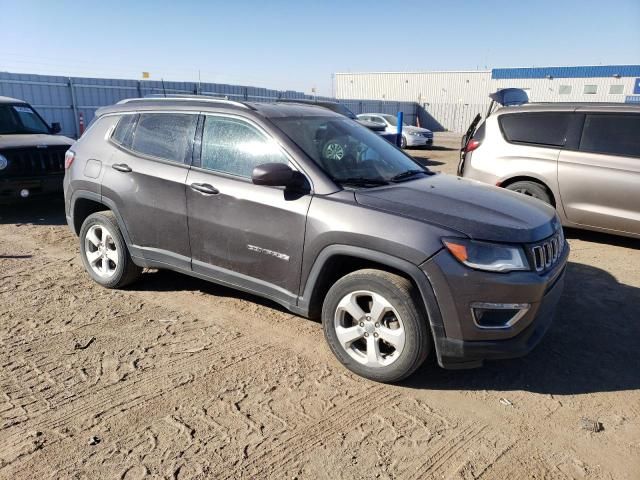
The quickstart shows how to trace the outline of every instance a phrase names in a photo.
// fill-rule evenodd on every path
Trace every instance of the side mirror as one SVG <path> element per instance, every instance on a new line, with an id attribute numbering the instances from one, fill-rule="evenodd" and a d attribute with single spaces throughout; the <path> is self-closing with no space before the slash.
<path id="1" fill-rule="evenodd" d="M 61 132 L 61 126 L 59 122 L 55 122 L 51 124 L 51 128 L 50 129 L 52 133 L 53 134 L 57 134 Z"/>
<path id="2" fill-rule="evenodd" d="M 265 163 L 255 167 L 252 172 L 252 182 L 257 185 L 272 186 L 280 186 L 289 187 L 296 186 L 299 182 L 297 172 L 284 163 Z"/>

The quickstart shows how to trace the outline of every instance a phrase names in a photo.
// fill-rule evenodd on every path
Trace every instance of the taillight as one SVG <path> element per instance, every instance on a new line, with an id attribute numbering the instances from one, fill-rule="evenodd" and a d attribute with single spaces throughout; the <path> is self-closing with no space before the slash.
<path id="1" fill-rule="evenodd" d="M 465 153 L 467 153 L 471 152 L 475 150 L 481 145 L 480 141 L 475 139 L 471 139 L 467 144 L 465 148 Z"/>
<path id="2" fill-rule="evenodd" d="M 71 166 L 75 158 L 75 154 L 72 150 L 68 150 L 65 154 L 65 158 L 64 167 L 65 169 L 69 169 Z"/>

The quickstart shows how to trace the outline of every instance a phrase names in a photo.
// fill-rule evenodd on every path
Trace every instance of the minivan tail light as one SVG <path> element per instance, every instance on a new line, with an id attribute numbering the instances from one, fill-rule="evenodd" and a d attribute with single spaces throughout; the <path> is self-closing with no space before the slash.
<path id="1" fill-rule="evenodd" d="M 71 166 L 75 158 L 75 154 L 72 150 L 68 150 L 65 154 L 64 168 L 68 170 Z"/>
<path id="2" fill-rule="evenodd" d="M 475 139 L 471 139 L 467 144 L 465 148 L 465 153 L 467 153 L 471 152 L 475 150 L 481 145 L 480 141 Z"/>

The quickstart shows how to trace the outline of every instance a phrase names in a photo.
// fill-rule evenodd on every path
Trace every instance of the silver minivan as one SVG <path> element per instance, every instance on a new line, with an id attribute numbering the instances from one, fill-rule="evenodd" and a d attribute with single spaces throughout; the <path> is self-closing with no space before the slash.
<path id="1" fill-rule="evenodd" d="M 554 206 L 565 226 L 587 229 L 640 238 L 640 105 L 622 104 L 528 104 L 516 107 L 504 107 L 491 114 L 464 143 L 457 175 L 505 188 L 537 198 Z"/>

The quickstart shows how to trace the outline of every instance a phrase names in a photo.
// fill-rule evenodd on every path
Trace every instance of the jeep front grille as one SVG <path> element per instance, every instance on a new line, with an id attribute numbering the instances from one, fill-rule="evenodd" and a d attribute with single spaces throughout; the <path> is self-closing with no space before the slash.
<path id="1" fill-rule="evenodd" d="M 565 242 L 562 228 L 558 232 L 544 241 L 530 247 L 531 258 L 535 271 L 540 272 L 544 272 L 552 268 L 561 257 Z"/>
<path id="2" fill-rule="evenodd" d="M 29 147 L 31 148 L 11 149 L 1 150 L 0 152 L 8 161 L 7 167 L 0 172 L 0 177 L 24 177 L 50 175 L 64 174 L 64 155 L 69 146 L 50 146 L 45 148 Z"/>

